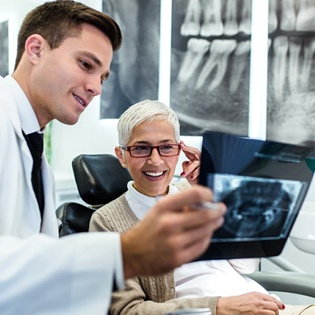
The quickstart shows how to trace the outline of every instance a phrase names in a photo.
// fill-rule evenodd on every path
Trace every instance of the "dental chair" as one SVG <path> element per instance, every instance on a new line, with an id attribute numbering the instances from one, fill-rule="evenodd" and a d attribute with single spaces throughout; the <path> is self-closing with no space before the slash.
<path id="1" fill-rule="evenodd" d="M 127 190 L 127 182 L 132 179 L 127 169 L 122 168 L 118 160 L 115 156 L 108 154 L 103 154 L 91 155 L 83 154 L 75 158 L 72 163 L 73 170 L 76 183 L 80 196 L 86 205 L 73 202 L 68 202 L 61 205 L 57 210 L 57 217 L 61 220 L 61 224 L 59 232 L 60 236 L 64 236 L 70 234 L 88 231 L 90 219 L 94 211 L 103 205 L 113 200 L 122 194 Z M 267 258 L 283 270 L 275 272 L 259 271 L 249 276 L 265 287 L 267 291 L 285 292 L 302 295 L 315 298 L 315 275 L 311 275 L 304 272 L 280 257 Z"/>
<path id="2" fill-rule="evenodd" d="M 61 222 L 58 235 L 63 236 L 70 234 L 88 231 L 90 218 L 95 210 L 104 205 L 117 198 L 127 190 L 127 182 L 132 179 L 127 169 L 122 168 L 119 161 L 115 156 L 108 154 L 100 154 L 90 155 L 84 154 L 76 157 L 72 162 L 72 166 L 76 183 L 80 197 L 87 205 L 74 202 L 68 202 L 60 205 L 56 211 L 57 216 Z"/>

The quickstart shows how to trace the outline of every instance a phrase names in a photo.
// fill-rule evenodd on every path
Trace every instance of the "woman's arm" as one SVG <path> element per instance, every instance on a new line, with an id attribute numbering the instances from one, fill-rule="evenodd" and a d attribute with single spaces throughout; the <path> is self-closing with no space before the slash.
<path id="1" fill-rule="evenodd" d="M 113 292 L 110 310 L 110 314 L 115 315 L 119 314 L 124 315 L 146 314 L 155 315 L 165 314 L 174 310 L 182 308 L 210 308 L 212 314 L 217 314 L 215 313 L 218 297 L 184 298 L 186 299 L 175 299 L 175 294 L 172 288 L 172 285 L 167 283 L 165 285 L 165 280 L 172 278 L 168 274 L 157 279 L 154 277 L 146 277 L 130 279 L 126 281 L 126 288 L 121 291 Z M 151 296 L 147 295 L 144 290 L 144 285 L 148 287 L 146 289 Z M 160 299 L 160 301 L 155 301 L 152 299 Z"/>

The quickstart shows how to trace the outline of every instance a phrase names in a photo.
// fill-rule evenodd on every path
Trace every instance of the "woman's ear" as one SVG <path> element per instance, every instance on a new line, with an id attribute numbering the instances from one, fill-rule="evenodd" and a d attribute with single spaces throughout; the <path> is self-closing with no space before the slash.
<path id="1" fill-rule="evenodd" d="M 125 168 L 127 168 L 127 164 L 125 162 L 124 155 L 121 148 L 117 146 L 115 148 L 115 153 L 120 162 L 122 167 Z"/>
<path id="2" fill-rule="evenodd" d="M 43 37 L 37 34 L 32 34 L 32 35 L 28 37 L 25 43 L 25 52 L 27 56 L 31 63 L 36 64 L 37 64 L 40 59 L 42 55 L 43 50 L 45 43 L 45 41 Z"/>

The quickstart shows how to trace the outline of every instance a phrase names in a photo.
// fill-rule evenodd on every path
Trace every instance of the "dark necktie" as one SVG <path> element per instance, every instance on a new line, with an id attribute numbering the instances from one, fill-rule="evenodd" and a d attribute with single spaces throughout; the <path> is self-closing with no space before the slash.
<path id="1" fill-rule="evenodd" d="M 26 140 L 31 153 L 33 159 L 32 178 L 32 183 L 33 187 L 38 203 L 40 209 L 41 217 L 43 217 L 44 205 L 44 196 L 43 185 L 41 165 L 42 164 L 43 144 L 43 135 L 36 132 L 26 135 L 23 131 L 23 134 Z"/>

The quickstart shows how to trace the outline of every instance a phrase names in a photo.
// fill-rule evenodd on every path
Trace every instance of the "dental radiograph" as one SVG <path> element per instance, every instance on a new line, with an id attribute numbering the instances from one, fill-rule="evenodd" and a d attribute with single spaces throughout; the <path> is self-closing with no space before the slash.
<path id="1" fill-rule="evenodd" d="M 251 24 L 252 0 L 172 0 L 171 61 L 170 88 L 170 105 L 176 112 L 181 122 L 181 134 L 186 135 L 199 135 L 205 130 L 213 130 L 248 135 L 248 121 L 251 41 Z M 267 139 L 301 144 L 313 143 L 315 112 L 314 56 L 315 46 L 315 0 L 269 0 L 268 36 L 269 40 L 268 63 L 267 105 Z M 159 72 L 159 50 L 160 20 L 164 18 L 160 14 L 160 1 L 156 0 L 103 0 L 105 11 L 112 15 L 121 26 L 124 36 L 123 46 L 114 57 L 112 69 L 113 77 L 109 88 L 105 87 L 103 107 L 107 106 L 106 111 L 112 111 L 112 116 L 102 118 L 117 118 L 130 104 L 146 98 L 158 98 Z"/>
<path id="2" fill-rule="evenodd" d="M 215 233 L 214 238 L 249 238 L 280 237 L 286 226 L 286 221 L 292 211 L 296 198 L 296 188 L 293 183 L 283 183 L 279 181 L 257 180 L 245 180 L 240 183 L 238 187 L 234 189 L 224 189 L 223 196 L 219 199 L 227 205 L 227 212 L 225 216 L 225 221 L 224 226 Z"/>

